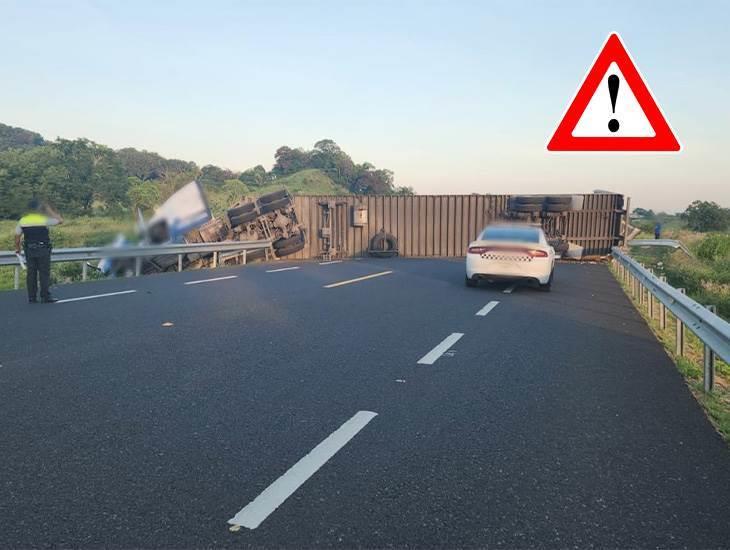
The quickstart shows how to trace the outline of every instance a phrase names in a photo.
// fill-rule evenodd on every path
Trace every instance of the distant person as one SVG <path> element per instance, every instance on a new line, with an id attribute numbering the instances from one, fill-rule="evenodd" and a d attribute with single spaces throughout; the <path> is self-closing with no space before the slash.
<path id="1" fill-rule="evenodd" d="M 654 227 L 654 235 L 657 240 L 661 238 L 661 230 L 662 228 L 661 223 L 657 222 Z"/>
<path id="2" fill-rule="evenodd" d="M 37 303 L 38 279 L 40 280 L 40 298 L 42 303 L 52 303 L 58 301 L 51 296 L 49 291 L 51 254 L 52 247 L 49 232 L 49 226 L 57 225 L 63 222 L 63 217 L 47 205 L 42 205 L 34 198 L 28 205 L 29 212 L 20 219 L 16 227 L 15 236 L 15 245 L 16 253 L 20 253 L 22 239 L 27 269 L 27 287 L 29 303 Z"/>

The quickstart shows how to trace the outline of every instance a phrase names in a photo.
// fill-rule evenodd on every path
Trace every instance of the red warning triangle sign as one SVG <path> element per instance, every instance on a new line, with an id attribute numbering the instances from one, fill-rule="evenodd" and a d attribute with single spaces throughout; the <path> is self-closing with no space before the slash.
<path id="1" fill-rule="evenodd" d="M 593 64 L 547 146 L 550 151 L 681 151 L 681 146 L 624 46 L 618 34 L 612 33 L 608 38 Z"/>

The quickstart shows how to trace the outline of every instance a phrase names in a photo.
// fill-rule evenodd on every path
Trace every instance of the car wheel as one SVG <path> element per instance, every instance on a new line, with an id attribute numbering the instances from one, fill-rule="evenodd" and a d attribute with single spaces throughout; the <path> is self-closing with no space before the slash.
<path id="1" fill-rule="evenodd" d="M 279 191 L 273 192 L 262 196 L 258 198 L 258 201 L 261 205 L 270 203 L 287 197 L 287 190 L 281 190 Z"/>
<path id="2" fill-rule="evenodd" d="M 553 280 L 554 273 L 554 269 L 550 272 L 550 276 L 547 283 L 539 285 L 539 289 L 544 292 L 550 292 Z"/>
<path id="3" fill-rule="evenodd" d="M 470 278 L 467 276 L 465 276 L 465 285 L 468 287 L 473 288 L 478 286 L 478 281 L 479 280 Z"/>
<path id="4" fill-rule="evenodd" d="M 279 199 L 279 200 L 264 204 L 260 208 L 261 214 L 266 214 L 274 211 L 280 209 L 288 207 L 291 204 L 288 198 Z"/>

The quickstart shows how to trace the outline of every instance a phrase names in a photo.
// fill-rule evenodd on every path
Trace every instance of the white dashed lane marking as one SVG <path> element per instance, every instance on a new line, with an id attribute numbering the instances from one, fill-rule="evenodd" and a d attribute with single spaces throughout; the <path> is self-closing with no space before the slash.
<path id="1" fill-rule="evenodd" d="M 382 272 L 369 275 L 348 280 L 342 281 L 323 286 L 325 288 L 333 288 L 345 285 L 359 282 L 378 277 L 384 276 L 393 273 L 392 271 L 386 271 Z"/>
<path id="2" fill-rule="evenodd" d="M 301 269 L 297 266 L 293 267 L 290 267 L 275 269 L 265 271 L 268 273 L 274 273 L 286 271 L 296 270 Z"/>
<path id="3" fill-rule="evenodd" d="M 226 276 L 207 279 L 190 281 L 184 283 L 184 285 L 192 285 L 220 281 L 234 279 L 238 277 L 237 275 L 232 275 L 230 276 Z"/>
<path id="4" fill-rule="evenodd" d="M 370 411 L 359 411 L 306 455 L 302 458 L 251 502 L 238 512 L 228 523 L 234 526 L 241 526 L 251 529 L 255 529 L 290 496 L 371 421 L 378 414 Z"/>
<path id="5" fill-rule="evenodd" d="M 418 364 L 431 365 L 450 349 L 452 345 L 456 343 L 465 334 L 461 333 L 452 333 L 417 362 Z"/>
<path id="6" fill-rule="evenodd" d="M 97 295 L 84 296 L 80 297 L 63 299 L 55 302 L 57 304 L 95 299 L 100 298 L 114 296 L 136 293 L 136 290 L 125 290 L 127 291 L 122 291 L 110 293 L 106 293 Z"/>
<path id="7" fill-rule="evenodd" d="M 479 316 L 486 316 L 490 311 L 496 307 L 499 303 L 498 301 L 491 301 L 487 304 L 474 315 Z"/>
<path id="8" fill-rule="evenodd" d="M 507 294 L 511 294 L 515 289 L 516 288 L 516 284 L 513 284 L 503 290 L 503 293 Z"/>

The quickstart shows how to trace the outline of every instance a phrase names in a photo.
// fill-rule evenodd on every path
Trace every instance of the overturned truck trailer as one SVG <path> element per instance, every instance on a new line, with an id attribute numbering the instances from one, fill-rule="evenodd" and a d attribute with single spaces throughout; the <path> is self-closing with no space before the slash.
<path id="1" fill-rule="evenodd" d="M 300 252 L 305 246 L 305 232 L 297 218 L 292 198 L 285 188 L 262 196 L 257 199 L 247 197 L 242 199 L 229 208 L 225 217 L 211 219 L 201 226 L 188 232 L 185 236 L 185 241 L 189 243 L 232 241 L 245 241 L 272 240 L 271 248 L 249 251 L 246 255 L 246 261 L 271 258 L 281 258 Z M 212 260 L 211 255 L 194 257 L 188 256 L 188 265 L 200 268 L 211 264 Z M 219 256 L 218 261 L 224 264 L 235 264 L 243 262 L 243 253 L 231 253 Z"/>
<path id="2" fill-rule="evenodd" d="M 159 207 L 149 221 L 145 222 L 140 214 L 138 226 L 142 244 L 201 243 L 248 241 L 271 241 L 272 245 L 244 252 L 218 253 L 190 253 L 182 256 L 182 268 L 197 268 L 220 264 L 235 264 L 262 259 L 270 259 L 286 257 L 302 250 L 305 245 L 305 232 L 299 222 L 294 208 L 292 198 L 285 188 L 262 196 L 257 199 L 246 196 L 234 204 L 223 217 L 212 217 L 203 189 L 194 181 L 181 188 Z M 141 266 L 141 272 L 146 274 L 178 270 L 178 255 L 162 254 L 144 259 Z M 131 258 L 101 260 L 98 268 L 102 273 L 114 276 L 132 275 L 135 271 L 135 260 Z M 126 247 L 130 246 L 121 235 L 113 246 Z"/>

